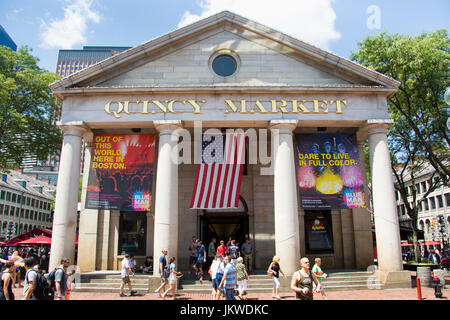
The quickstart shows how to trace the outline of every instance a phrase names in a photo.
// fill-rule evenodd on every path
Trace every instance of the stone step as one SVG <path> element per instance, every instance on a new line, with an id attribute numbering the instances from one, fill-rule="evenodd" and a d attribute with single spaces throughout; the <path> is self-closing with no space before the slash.
<path id="1" fill-rule="evenodd" d="M 197 284 L 182 284 L 182 288 L 185 289 L 212 289 L 212 284 L 201 284 L 203 285 Z M 247 288 L 271 288 L 274 286 L 270 284 L 258 283 L 252 283 L 248 282 L 247 284 Z"/>
<path id="2" fill-rule="evenodd" d="M 358 280 L 362 280 L 371 279 L 372 275 L 368 276 L 342 276 L 332 277 L 328 277 L 322 280 L 323 282 L 330 281 L 345 281 Z"/>
<path id="3" fill-rule="evenodd" d="M 118 289 L 118 287 L 119 289 L 121 284 L 101 283 L 80 283 L 78 287 L 79 288 L 103 288 L 114 287 Z M 148 284 L 138 284 L 132 283 L 133 290 L 135 288 L 146 290 L 148 290 L 149 287 Z M 126 287 L 127 288 L 128 288 L 127 284 Z"/>
<path id="4" fill-rule="evenodd" d="M 330 273 L 324 272 L 327 273 L 329 278 L 334 277 L 347 277 L 364 276 L 370 276 L 374 274 L 371 272 L 366 272 L 360 271 L 362 272 L 342 272 Z"/>
<path id="5" fill-rule="evenodd" d="M 114 284 L 121 284 L 123 280 L 119 279 L 92 279 L 89 281 L 81 281 L 81 283 L 98 283 L 109 284 L 107 283 Z M 146 279 L 136 279 L 130 278 L 130 280 L 132 283 L 133 284 L 143 284 L 148 285 L 149 281 Z"/>
<path id="6" fill-rule="evenodd" d="M 366 285 L 366 287 L 368 283 L 369 285 L 376 284 L 381 284 L 383 283 L 379 280 L 368 281 L 362 280 L 357 280 L 353 281 L 332 281 L 322 282 L 322 284 L 325 288 L 338 285 L 340 286 L 357 285 Z"/>
<path id="7" fill-rule="evenodd" d="M 356 290 L 380 290 L 384 287 L 382 283 L 380 283 L 380 284 L 369 287 L 366 285 L 335 285 L 323 288 L 325 289 L 325 292 L 339 291 Z"/>
<path id="8" fill-rule="evenodd" d="M 119 288 L 117 287 L 83 287 L 79 288 L 76 288 L 71 291 L 76 292 L 87 292 L 106 293 L 115 293 L 119 294 Z M 148 294 L 150 290 L 146 289 L 134 288 L 132 289 L 137 292 L 139 294 Z M 125 294 L 129 296 L 129 292 L 127 287 L 125 290 Z"/>

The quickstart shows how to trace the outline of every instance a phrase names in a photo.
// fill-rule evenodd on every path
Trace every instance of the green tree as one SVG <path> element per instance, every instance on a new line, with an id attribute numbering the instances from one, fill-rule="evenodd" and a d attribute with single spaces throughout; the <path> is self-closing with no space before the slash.
<path id="1" fill-rule="evenodd" d="M 351 55 L 351 59 L 367 67 L 389 76 L 401 82 L 398 92 L 388 100 L 390 116 L 395 120 L 388 133 L 388 139 L 391 152 L 392 166 L 396 181 L 396 187 L 404 203 L 413 233 L 413 241 L 415 245 L 416 257 L 419 257 L 418 234 L 418 215 L 421 204 L 432 191 L 442 184 L 449 185 L 449 138 L 446 123 L 448 116 L 448 110 L 444 100 L 445 89 L 450 85 L 450 41 L 446 30 L 439 30 L 432 33 L 425 33 L 415 37 L 396 34 L 390 35 L 385 32 L 375 36 L 368 37 L 359 43 L 359 50 Z M 434 168 L 433 182 L 426 192 L 419 197 L 419 193 L 416 189 L 416 179 L 423 174 L 428 167 Z M 408 192 L 408 187 L 411 183 L 412 193 Z"/>
<path id="2" fill-rule="evenodd" d="M 60 105 L 52 95 L 48 85 L 58 79 L 58 75 L 43 69 L 37 66 L 38 59 L 32 56 L 28 47 L 22 47 L 16 52 L 5 46 L 0 46 L 0 171 L 21 165 L 23 159 L 28 155 L 35 157 L 38 161 L 46 160 L 49 155 L 59 152 L 62 140 L 60 131 L 55 125 L 55 121 L 58 117 L 60 112 Z"/>

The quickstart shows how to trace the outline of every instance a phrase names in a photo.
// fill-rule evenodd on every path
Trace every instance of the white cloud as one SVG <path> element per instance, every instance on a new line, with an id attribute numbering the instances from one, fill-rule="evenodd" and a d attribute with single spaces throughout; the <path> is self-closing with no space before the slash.
<path id="1" fill-rule="evenodd" d="M 92 9 L 93 0 L 76 0 L 71 2 L 64 7 L 64 18 L 51 21 L 49 24 L 41 19 L 41 33 L 42 47 L 49 48 L 53 47 L 58 48 L 71 49 L 74 45 L 86 43 L 86 34 L 88 23 L 90 22 L 99 23 L 101 18 L 100 14 Z"/>
<path id="2" fill-rule="evenodd" d="M 325 50 L 329 50 L 329 45 L 331 41 L 340 39 L 341 35 L 336 31 L 334 26 L 336 18 L 336 15 L 332 7 L 333 0 L 227 0 L 203 0 L 198 3 L 202 10 L 199 15 L 193 14 L 186 10 L 177 27 L 182 27 L 204 18 L 225 10 L 227 10 L 265 25 L 269 27 L 316 46 Z"/>

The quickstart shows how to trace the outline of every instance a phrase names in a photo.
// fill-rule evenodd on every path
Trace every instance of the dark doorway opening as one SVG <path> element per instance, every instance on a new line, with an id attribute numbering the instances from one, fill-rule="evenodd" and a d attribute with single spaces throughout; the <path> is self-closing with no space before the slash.
<path id="1" fill-rule="evenodd" d="M 226 246 L 230 236 L 233 238 L 240 244 L 244 243 L 245 237 L 249 235 L 249 222 L 248 215 L 244 213 L 236 213 L 224 212 L 222 213 L 206 213 L 200 218 L 201 229 L 201 233 L 200 237 L 205 245 L 206 248 L 212 238 L 216 238 L 216 248 L 219 244 L 220 240 L 224 240 Z"/>

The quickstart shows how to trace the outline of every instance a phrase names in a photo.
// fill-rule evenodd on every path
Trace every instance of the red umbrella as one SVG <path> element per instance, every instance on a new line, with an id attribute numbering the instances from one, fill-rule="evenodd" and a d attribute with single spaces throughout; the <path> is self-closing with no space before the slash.
<path id="1" fill-rule="evenodd" d="M 51 238 L 42 235 L 40 236 L 39 236 L 22 241 L 16 244 L 19 246 L 34 245 L 50 245 L 51 243 Z"/>
<path id="2" fill-rule="evenodd" d="M 0 241 L 0 246 L 4 246 L 6 244 L 4 242 Z"/>

